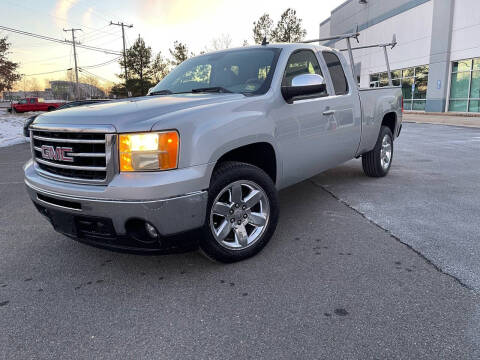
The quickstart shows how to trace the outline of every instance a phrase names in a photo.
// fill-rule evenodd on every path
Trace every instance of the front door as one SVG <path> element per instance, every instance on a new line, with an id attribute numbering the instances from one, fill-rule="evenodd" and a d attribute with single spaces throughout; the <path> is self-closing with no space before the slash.
<path id="1" fill-rule="evenodd" d="M 294 101 L 290 104 L 284 102 L 275 111 L 277 145 L 282 159 L 283 171 L 283 178 L 282 187 L 293 184 L 308 178 L 324 170 L 343 162 L 346 154 L 344 147 L 345 137 L 339 125 L 339 118 L 344 123 L 348 122 L 347 115 L 340 107 L 342 101 L 336 100 L 331 83 L 328 89 L 328 93 L 322 94 L 315 98 Z M 285 71 L 282 85 L 287 86 L 291 85 L 293 77 L 307 73 L 312 73 L 324 76 L 319 63 L 317 55 L 311 49 L 304 49 L 293 52 L 289 59 Z M 329 71 L 324 65 L 324 72 Z"/>

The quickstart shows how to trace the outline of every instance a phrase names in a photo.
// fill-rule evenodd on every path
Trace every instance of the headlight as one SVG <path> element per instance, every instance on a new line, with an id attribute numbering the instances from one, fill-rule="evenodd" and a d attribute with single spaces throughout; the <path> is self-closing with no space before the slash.
<path id="1" fill-rule="evenodd" d="M 166 132 L 153 132 L 145 133 L 123 134 L 119 134 L 119 153 L 120 171 L 124 172 L 139 171 L 166 170 L 177 168 L 179 143 L 179 134 L 175 131 L 170 131 Z"/>

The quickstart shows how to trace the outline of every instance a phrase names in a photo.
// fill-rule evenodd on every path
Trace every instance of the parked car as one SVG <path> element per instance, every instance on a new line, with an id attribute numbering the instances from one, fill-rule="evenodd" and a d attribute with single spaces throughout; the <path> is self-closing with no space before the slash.
<path id="1" fill-rule="evenodd" d="M 42 98 L 33 97 L 31 98 L 27 98 L 23 99 L 18 102 L 11 105 L 11 112 L 15 112 L 20 113 L 35 111 L 52 111 L 64 104 L 64 102 L 52 101 L 46 101 Z"/>
<path id="2" fill-rule="evenodd" d="M 31 126 L 33 158 L 24 167 L 27 190 L 38 211 L 49 219 L 56 231 L 97 246 L 148 251 L 159 249 L 171 240 L 170 235 L 199 228 L 202 234 L 199 238 L 200 249 L 210 258 L 224 262 L 238 261 L 256 255 L 268 242 L 276 229 L 279 213 L 278 191 L 351 159 L 361 157 L 366 176 L 381 177 L 387 175 L 392 164 L 394 140 L 400 133 L 402 122 L 402 96 L 400 87 L 359 89 L 349 66 L 340 52 L 330 48 L 307 44 L 273 44 L 226 50 L 194 57 L 183 62 L 150 91 L 149 96 L 40 115 Z"/>
<path id="3" fill-rule="evenodd" d="M 88 100 L 82 100 L 69 102 L 62 105 L 57 108 L 57 110 L 67 109 L 68 108 L 86 105 L 104 102 L 109 101 L 108 99 L 92 99 Z M 23 133 L 25 137 L 29 137 L 30 135 L 29 126 L 31 125 L 38 115 L 38 114 L 30 117 L 25 120 L 23 128 Z"/>

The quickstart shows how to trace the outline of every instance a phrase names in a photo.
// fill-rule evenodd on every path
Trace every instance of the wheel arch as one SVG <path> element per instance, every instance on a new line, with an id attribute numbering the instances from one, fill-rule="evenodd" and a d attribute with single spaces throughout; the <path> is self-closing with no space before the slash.
<path id="1" fill-rule="evenodd" d="M 396 112 L 393 111 L 389 111 L 384 114 L 381 124 L 381 126 L 386 126 L 391 130 L 392 134 L 392 135 L 395 139 L 396 134 L 397 122 L 397 116 Z"/>
<path id="2" fill-rule="evenodd" d="M 276 185 L 279 175 L 279 161 L 275 147 L 270 141 L 258 141 L 232 147 L 225 151 L 220 155 L 219 155 L 215 161 L 215 168 L 217 167 L 222 163 L 228 161 L 235 161 L 242 162 L 259 167 L 261 169 L 266 172 Z"/>

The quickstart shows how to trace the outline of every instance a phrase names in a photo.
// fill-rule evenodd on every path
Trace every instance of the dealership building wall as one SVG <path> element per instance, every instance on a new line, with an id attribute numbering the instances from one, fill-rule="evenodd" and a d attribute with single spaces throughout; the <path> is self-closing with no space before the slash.
<path id="1" fill-rule="evenodd" d="M 480 113 L 480 0 L 348 0 L 332 11 L 331 16 L 320 24 L 320 37 L 324 37 L 353 32 L 358 24 L 360 33 L 359 46 L 380 43 L 389 43 L 395 33 L 398 43 L 396 47 L 388 50 L 394 85 L 401 85 L 407 110 L 434 112 L 446 111 Z M 375 48 L 354 51 L 355 68 L 362 87 L 375 87 L 388 85 L 383 48 Z M 322 44 L 341 49 L 346 47 L 345 40 L 340 41 L 328 41 Z M 354 40 L 353 47 L 357 44 Z"/>

